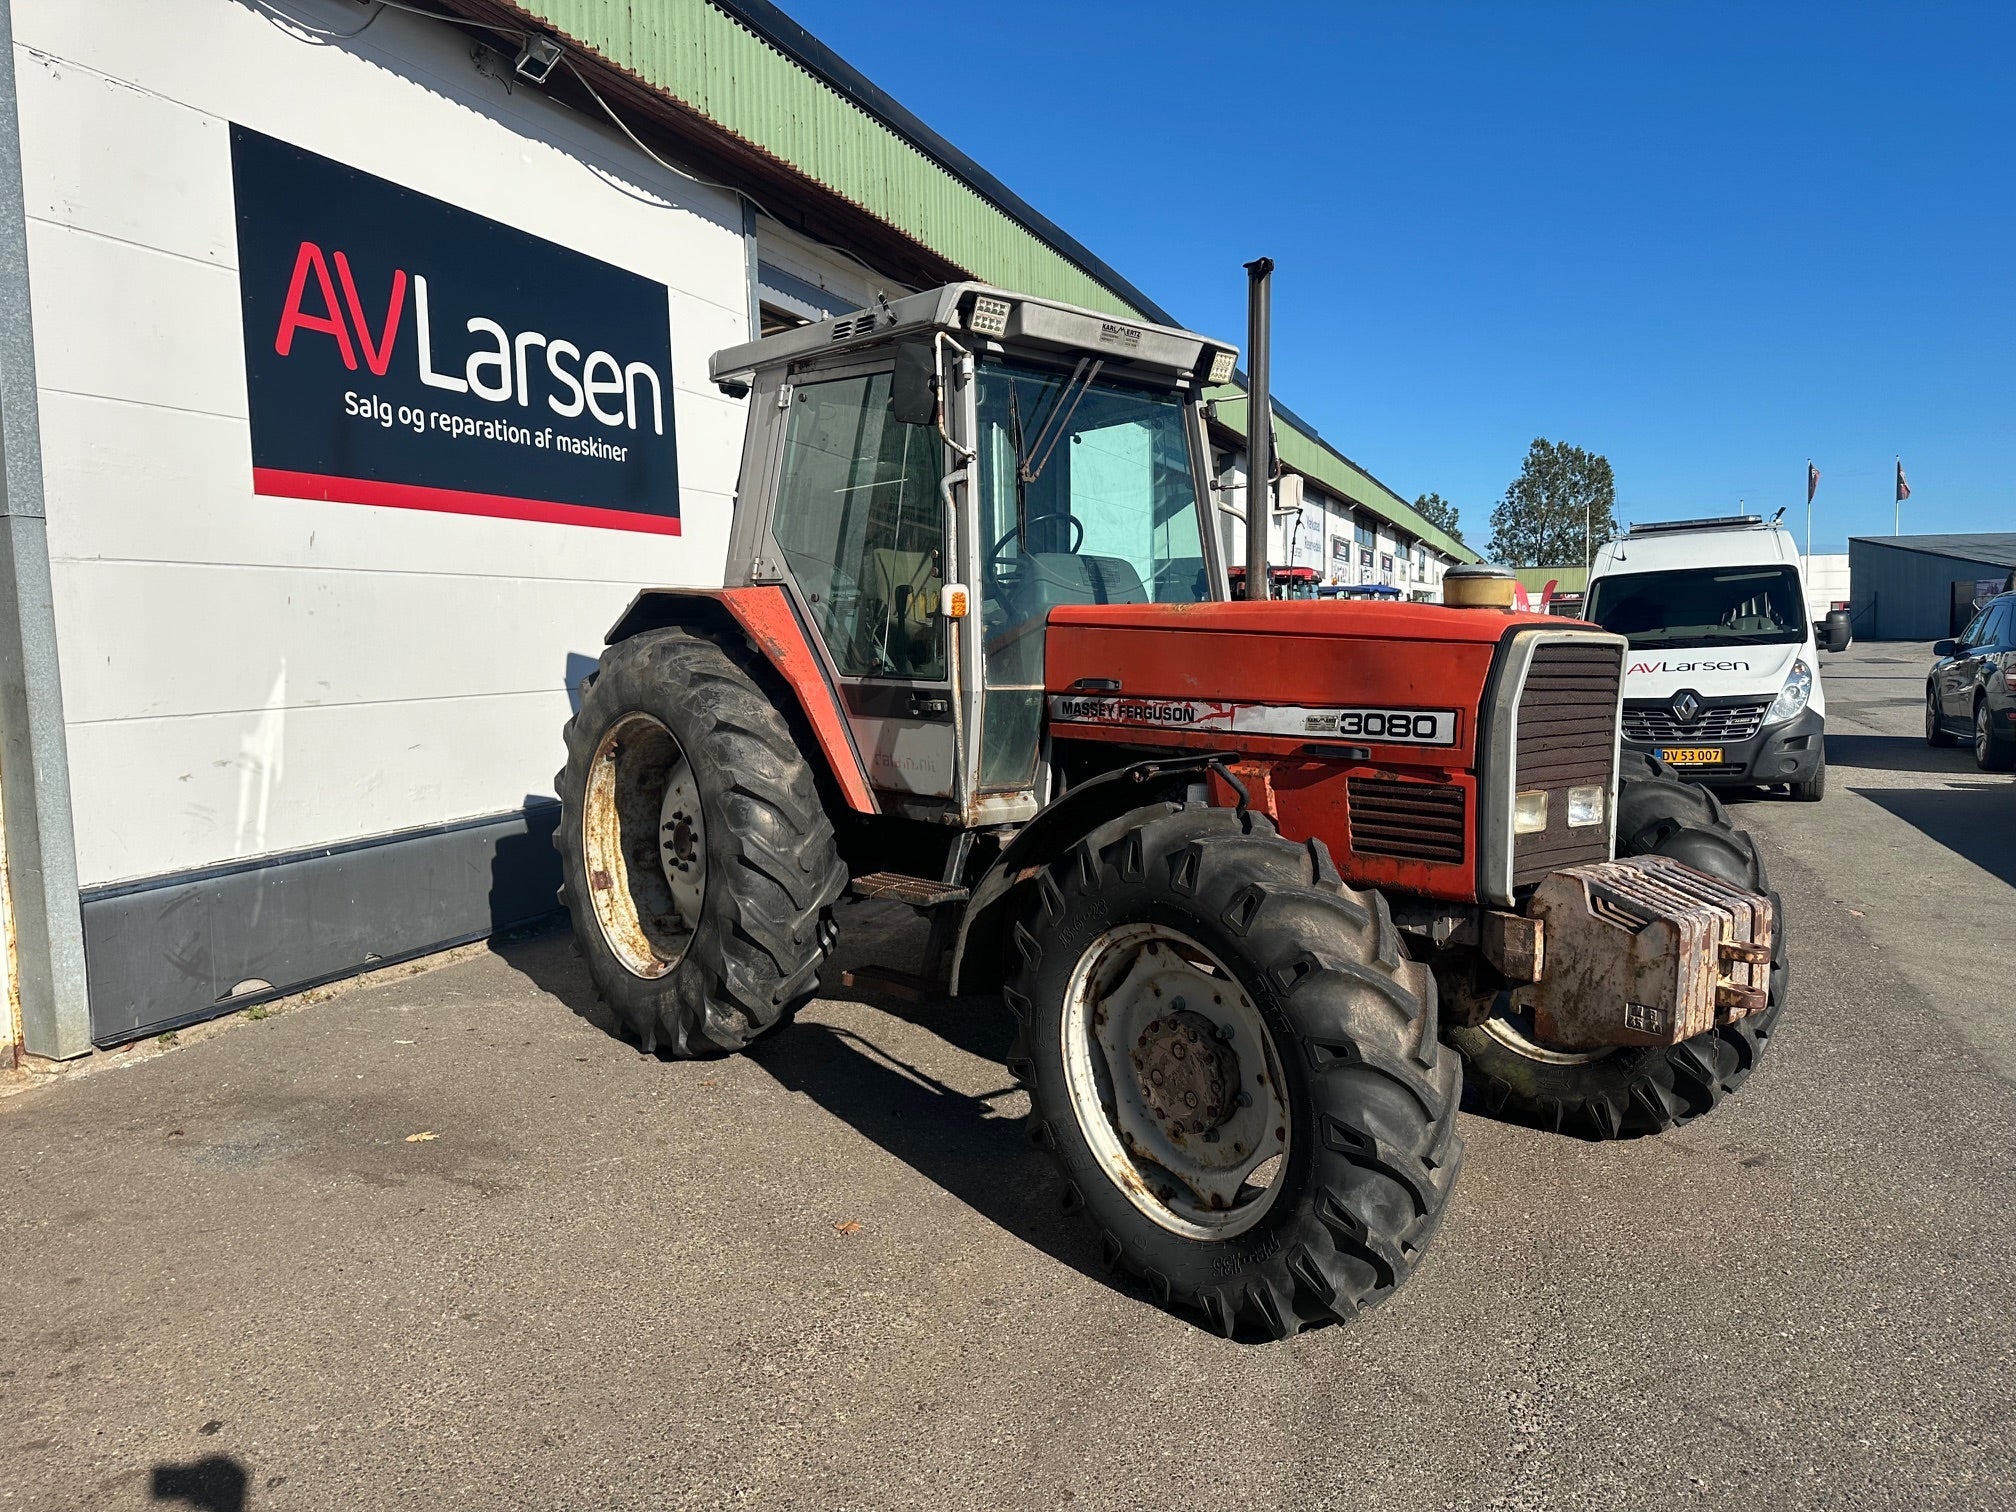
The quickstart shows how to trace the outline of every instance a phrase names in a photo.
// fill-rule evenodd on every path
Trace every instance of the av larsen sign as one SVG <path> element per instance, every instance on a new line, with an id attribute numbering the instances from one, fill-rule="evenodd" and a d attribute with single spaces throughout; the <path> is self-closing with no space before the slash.
<path id="1" fill-rule="evenodd" d="M 669 295 L 665 286 L 236 125 L 232 146 L 255 491 L 262 494 L 675 534 L 680 530 L 671 383 Z"/>

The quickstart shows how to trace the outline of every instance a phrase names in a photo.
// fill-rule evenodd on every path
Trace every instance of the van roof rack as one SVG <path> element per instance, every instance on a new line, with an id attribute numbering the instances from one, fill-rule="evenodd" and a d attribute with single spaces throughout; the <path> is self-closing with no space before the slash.
<path id="1" fill-rule="evenodd" d="M 1632 537 L 1694 530 L 1759 528 L 1764 524 L 1761 515 L 1744 515 L 1630 524 L 1628 535 Z"/>

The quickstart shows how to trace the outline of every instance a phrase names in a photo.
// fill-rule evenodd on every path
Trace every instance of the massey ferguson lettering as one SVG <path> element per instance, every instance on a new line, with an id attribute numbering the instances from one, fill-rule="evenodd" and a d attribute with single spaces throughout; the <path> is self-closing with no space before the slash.
<path id="1" fill-rule="evenodd" d="M 1360 740 L 1369 744 L 1454 745 L 1457 737 L 1457 711 L 1396 708 L 1312 707 L 1239 703 L 1054 695 L 1050 699 L 1051 717 L 1058 722 L 1233 732 L 1262 735 Z"/>
<path id="2" fill-rule="evenodd" d="M 249 130 L 233 127 L 232 148 L 255 493 L 677 534 L 679 518 L 668 292 L 664 285 Z"/>

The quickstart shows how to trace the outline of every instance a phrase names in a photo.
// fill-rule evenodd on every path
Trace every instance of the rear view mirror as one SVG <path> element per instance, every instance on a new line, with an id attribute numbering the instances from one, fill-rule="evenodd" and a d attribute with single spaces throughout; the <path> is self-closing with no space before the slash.
<path id="1" fill-rule="evenodd" d="M 932 425 L 937 419 L 938 383 L 935 351 L 932 344 L 923 342 L 906 342 L 897 346 L 892 386 L 892 413 L 898 422 L 908 425 Z"/>
<path id="2" fill-rule="evenodd" d="M 1933 656 L 1941 658 L 1955 656 L 1961 654 L 1964 648 L 1959 641 L 1952 639 L 1943 639 L 1933 643 L 1932 650 Z"/>

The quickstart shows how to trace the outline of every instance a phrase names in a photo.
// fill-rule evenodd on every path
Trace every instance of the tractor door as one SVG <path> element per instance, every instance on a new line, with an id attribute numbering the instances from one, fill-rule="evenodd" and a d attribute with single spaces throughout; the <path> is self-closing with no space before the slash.
<path id="1" fill-rule="evenodd" d="M 950 622 L 940 615 L 940 592 L 947 579 L 949 532 L 943 491 L 944 445 L 935 427 L 900 423 L 891 411 L 892 362 L 885 357 L 878 365 L 858 362 L 794 374 L 766 399 L 784 411 L 770 529 L 778 565 L 795 585 L 815 634 L 821 641 L 872 786 L 887 793 L 957 801 L 961 784 L 953 701 Z"/>

